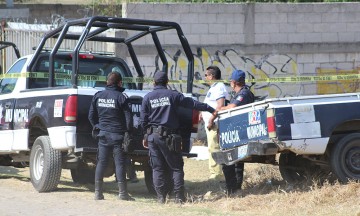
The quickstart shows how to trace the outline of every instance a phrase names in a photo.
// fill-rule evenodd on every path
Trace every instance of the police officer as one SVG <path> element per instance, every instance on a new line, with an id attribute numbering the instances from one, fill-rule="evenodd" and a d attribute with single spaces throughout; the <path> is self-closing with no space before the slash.
<path id="1" fill-rule="evenodd" d="M 211 117 L 207 126 L 209 130 L 213 127 L 213 124 L 216 117 L 218 111 L 230 109 L 239 106 L 254 102 L 255 98 L 253 93 L 250 91 L 250 87 L 245 84 L 245 72 L 241 70 L 234 70 L 230 78 L 230 87 L 234 90 L 235 94 L 230 102 L 226 107 L 222 107 L 215 111 L 215 115 Z M 242 187 L 244 167 L 244 163 L 240 162 L 233 165 L 227 166 L 229 165 L 223 165 L 223 171 L 225 178 L 226 186 L 228 195 L 232 194 Z"/>
<path id="2" fill-rule="evenodd" d="M 119 200 L 135 200 L 127 193 L 126 176 L 126 157 L 123 151 L 122 146 L 125 132 L 130 131 L 132 124 L 132 118 L 128 100 L 121 91 L 125 90 L 122 87 L 122 78 L 120 74 L 116 72 L 110 72 L 107 77 L 107 85 L 104 91 L 97 92 L 93 97 L 88 116 L 89 120 L 93 127 L 96 127 L 100 129 L 98 136 L 99 140 L 98 144 L 97 163 L 95 174 L 95 200 L 104 200 L 103 191 L 103 178 L 105 170 L 108 164 L 108 160 L 112 152 L 115 164 L 115 169 L 119 190 Z"/>
<path id="3" fill-rule="evenodd" d="M 168 77 L 166 73 L 162 72 L 157 72 L 154 76 L 154 90 L 146 95 L 145 96 L 142 103 L 140 119 L 144 132 L 147 132 L 144 138 L 143 146 L 149 148 L 150 161 L 153 171 L 153 181 L 159 204 L 160 203 L 165 203 L 166 197 L 166 175 L 169 170 L 174 183 L 175 203 L 182 203 L 186 201 L 184 190 L 184 175 L 183 166 L 184 164 L 181 152 L 171 150 L 168 146 L 169 134 L 179 134 L 178 128 L 180 127 L 177 111 L 177 107 L 182 106 L 180 107 L 190 108 L 202 111 L 214 112 L 215 110 L 206 104 L 194 100 L 176 91 L 167 89 Z"/>

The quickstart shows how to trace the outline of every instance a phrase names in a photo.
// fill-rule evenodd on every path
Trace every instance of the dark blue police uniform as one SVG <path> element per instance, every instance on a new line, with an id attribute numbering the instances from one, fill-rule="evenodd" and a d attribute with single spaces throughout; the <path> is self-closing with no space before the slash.
<path id="1" fill-rule="evenodd" d="M 169 171 L 174 184 L 175 202 L 185 202 L 184 189 L 184 175 L 183 166 L 184 164 L 181 152 L 170 151 L 166 141 L 167 136 L 163 134 L 163 130 L 167 132 L 164 134 L 179 134 L 178 128 L 180 127 L 177 111 L 177 107 L 182 106 L 180 107 L 190 108 L 202 111 L 214 112 L 214 109 L 206 104 L 193 100 L 192 98 L 186 97 L 181 93 L 167 89 L 166 85 L 168 80 L 166 73 L 161 72 L 157 72 L 154 77 L 155 83 L 162 83 L 156 85 L 153 91 L 145 95 L 142 103 L 140 119 L 145 132 L 149 131 L 147 138 L 149 150 L 150 161 L 153 172 L 153 182 L 158 196 L 158 200 L 161 204 L 165 202 L 166 192 L 166 174 Z"/>
<path id="2" fill-rule="evenodd" d="M 89 112 L 89 120 L 93 126 L 100 129 L 99 135 L 97 137 L 99 138 L 98 147 L 96 172 L 95 173 L 95 183 L 100 182 L 102 183 L 105 170 L 108 164 L 110 154 L 113 153 L 116 171 L 115 172 L 119 183 L 126 184 L 125 163 L 126 157 L 123 151 L 122 146 L 125 132 L 130 130 L 132 123 L 131 113 L 128 99 L 124 96 L 122 92 L 124 89 L 119 87 L 116 85 L 106 86 L 104 91 L 99 92 L 94 95 Z"/>
<path id="3" fill-rule="evenodd" d="M 242 184 L 243 180 L 244 164 L 245 163 L 239 162 L 233 165 L 223 165 L 222 169 L 225 177 L 226 184 L 227 190 L 229 194 L 234 193 L 237 189 L 241 189 Z M 254 102 L 255 98 L 252 92 L 250 91 L 250 87 L 246 85 L 244 85 L 240 90 L 240 91 L 236 93 L 232 99 L 231 98 L 230 104 L 234 104 L 237 106 L 239 106 Z"/>

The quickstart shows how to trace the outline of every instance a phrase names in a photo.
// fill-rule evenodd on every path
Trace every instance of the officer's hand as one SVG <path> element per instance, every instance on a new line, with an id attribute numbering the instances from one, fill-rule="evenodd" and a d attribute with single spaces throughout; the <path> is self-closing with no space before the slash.
<path id="1" fill-rule="evenodd" d="M 143 145 L 143 147 L 147 149 L 148 149 L 148 143 L 147 139 L 143 139 L 143 143 L 142 141 Z"/>
<path id="2" fill-rule="evenodd" d="M 207 126 L 207 129 L 210 130 L 211 130 L 214 124 L 212 123 L 214 122 L 209 122 Z"/>
<path id="3" fill-rule="evenodd" d="M 202 116 L 202 113 L 200 111 L 199 117 L 198 121 L 199 120 L 200 123 L 203 119 Z"/>
<path id="4" fill-rule="evenodd" d="M 212 129 L 214 125 L 214 121 L 216 117 L 214 114 L 213 116 L 211 116 L 208 122 L 207 129 L 210 130 Z"/>

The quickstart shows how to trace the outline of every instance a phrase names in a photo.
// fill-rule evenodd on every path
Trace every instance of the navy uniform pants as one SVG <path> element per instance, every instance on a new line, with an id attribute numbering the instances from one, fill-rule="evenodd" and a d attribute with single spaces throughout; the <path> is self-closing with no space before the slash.
<path id="1" fill-rule="evenodd" d="M 181 153 L 171 152 L 168 148 L 165 141 L 165 137 L 161 137 L 158 133 L 153 133 L 148 136 L 148 142 L 149 150 L 150 162 L 153 172 L 153 181 L 155 189 L 158 195 L 166 195 L 168 187 L 169 182 L 165 182 L 168 180 L 168 174 L 172 179 L 175 193 L 179 192 L 184 189 L 184 173 L 183 169 L 184 165 L 183 159 Z"/>
<path id="2" fill-rule="evenodd" d="M 113 157 L 115 165 L 115 171 L 118 182 L 122 182 L 126 181 L 126 156 L 123 151 L 122 146 L 124 136 L 120 134 L 109 133 L 100 131 L 98 137 L 99 139 L 97 157 L 97 164 L 95 174 L 95 181 L 99 181 L 103 180 L 104 173 L 108 165 L 111 154 L 113 154 Z"/>
<path id="3" fill-rule="evenodd" d="M 242 184 L 243 180 L 244 165 L 245 164 L 240 162 L 233 165 L 223 165 L 222 169 L 223 171 L 226 183 L 227 190 L 231 193 L 236 191 L 237 189 L 241 189 Z"/>

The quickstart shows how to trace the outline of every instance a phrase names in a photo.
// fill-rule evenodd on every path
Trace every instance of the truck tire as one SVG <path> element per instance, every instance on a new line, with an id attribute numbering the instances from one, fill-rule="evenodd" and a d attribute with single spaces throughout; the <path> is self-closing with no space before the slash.
<path id="1" fill-rule="evenodd" d="M 360 133 L 354 133 L 346 136 L 339 141 L 332 149 L 330 158 L 331 168 L 333 172 L 337 178 L 341 183 L 347 183 L 350 179 L 355 180 L 360 180 Z"/>
<path id="2" fill-rule="evenodd" d="M 305 180 L 305 171 L 299 167 L 297 165 L 297 157 L 294 153 L 290 152 L 291 153 L 281 153 L 279 159 L 279 170 L 281 174 L 281 175 L 286 182 L 290 184 L 295 184 Z"/>
<path id="3" fill-rule="evenodd" d="M 62 166 L 61 152 L 53 149 L 51 146 L 51 142 L 49 136 L 39 136 L 35 141 L 31 151 L 30 158 L 30 175 L 31 181 L 35 189 L 39 192 L 47 192 L 52 191 L 57 188 L 58 182 L 59 184 L 62 169 L 61 164 Z"/>
<path id="4" fill-rule="evenodd" d="M 94 184 L 95 182 L 95 169 L 88 169 L 84 168 L 82 169 L 71 169 L 71 175 L 74 183 L 83 184 Z"/>

